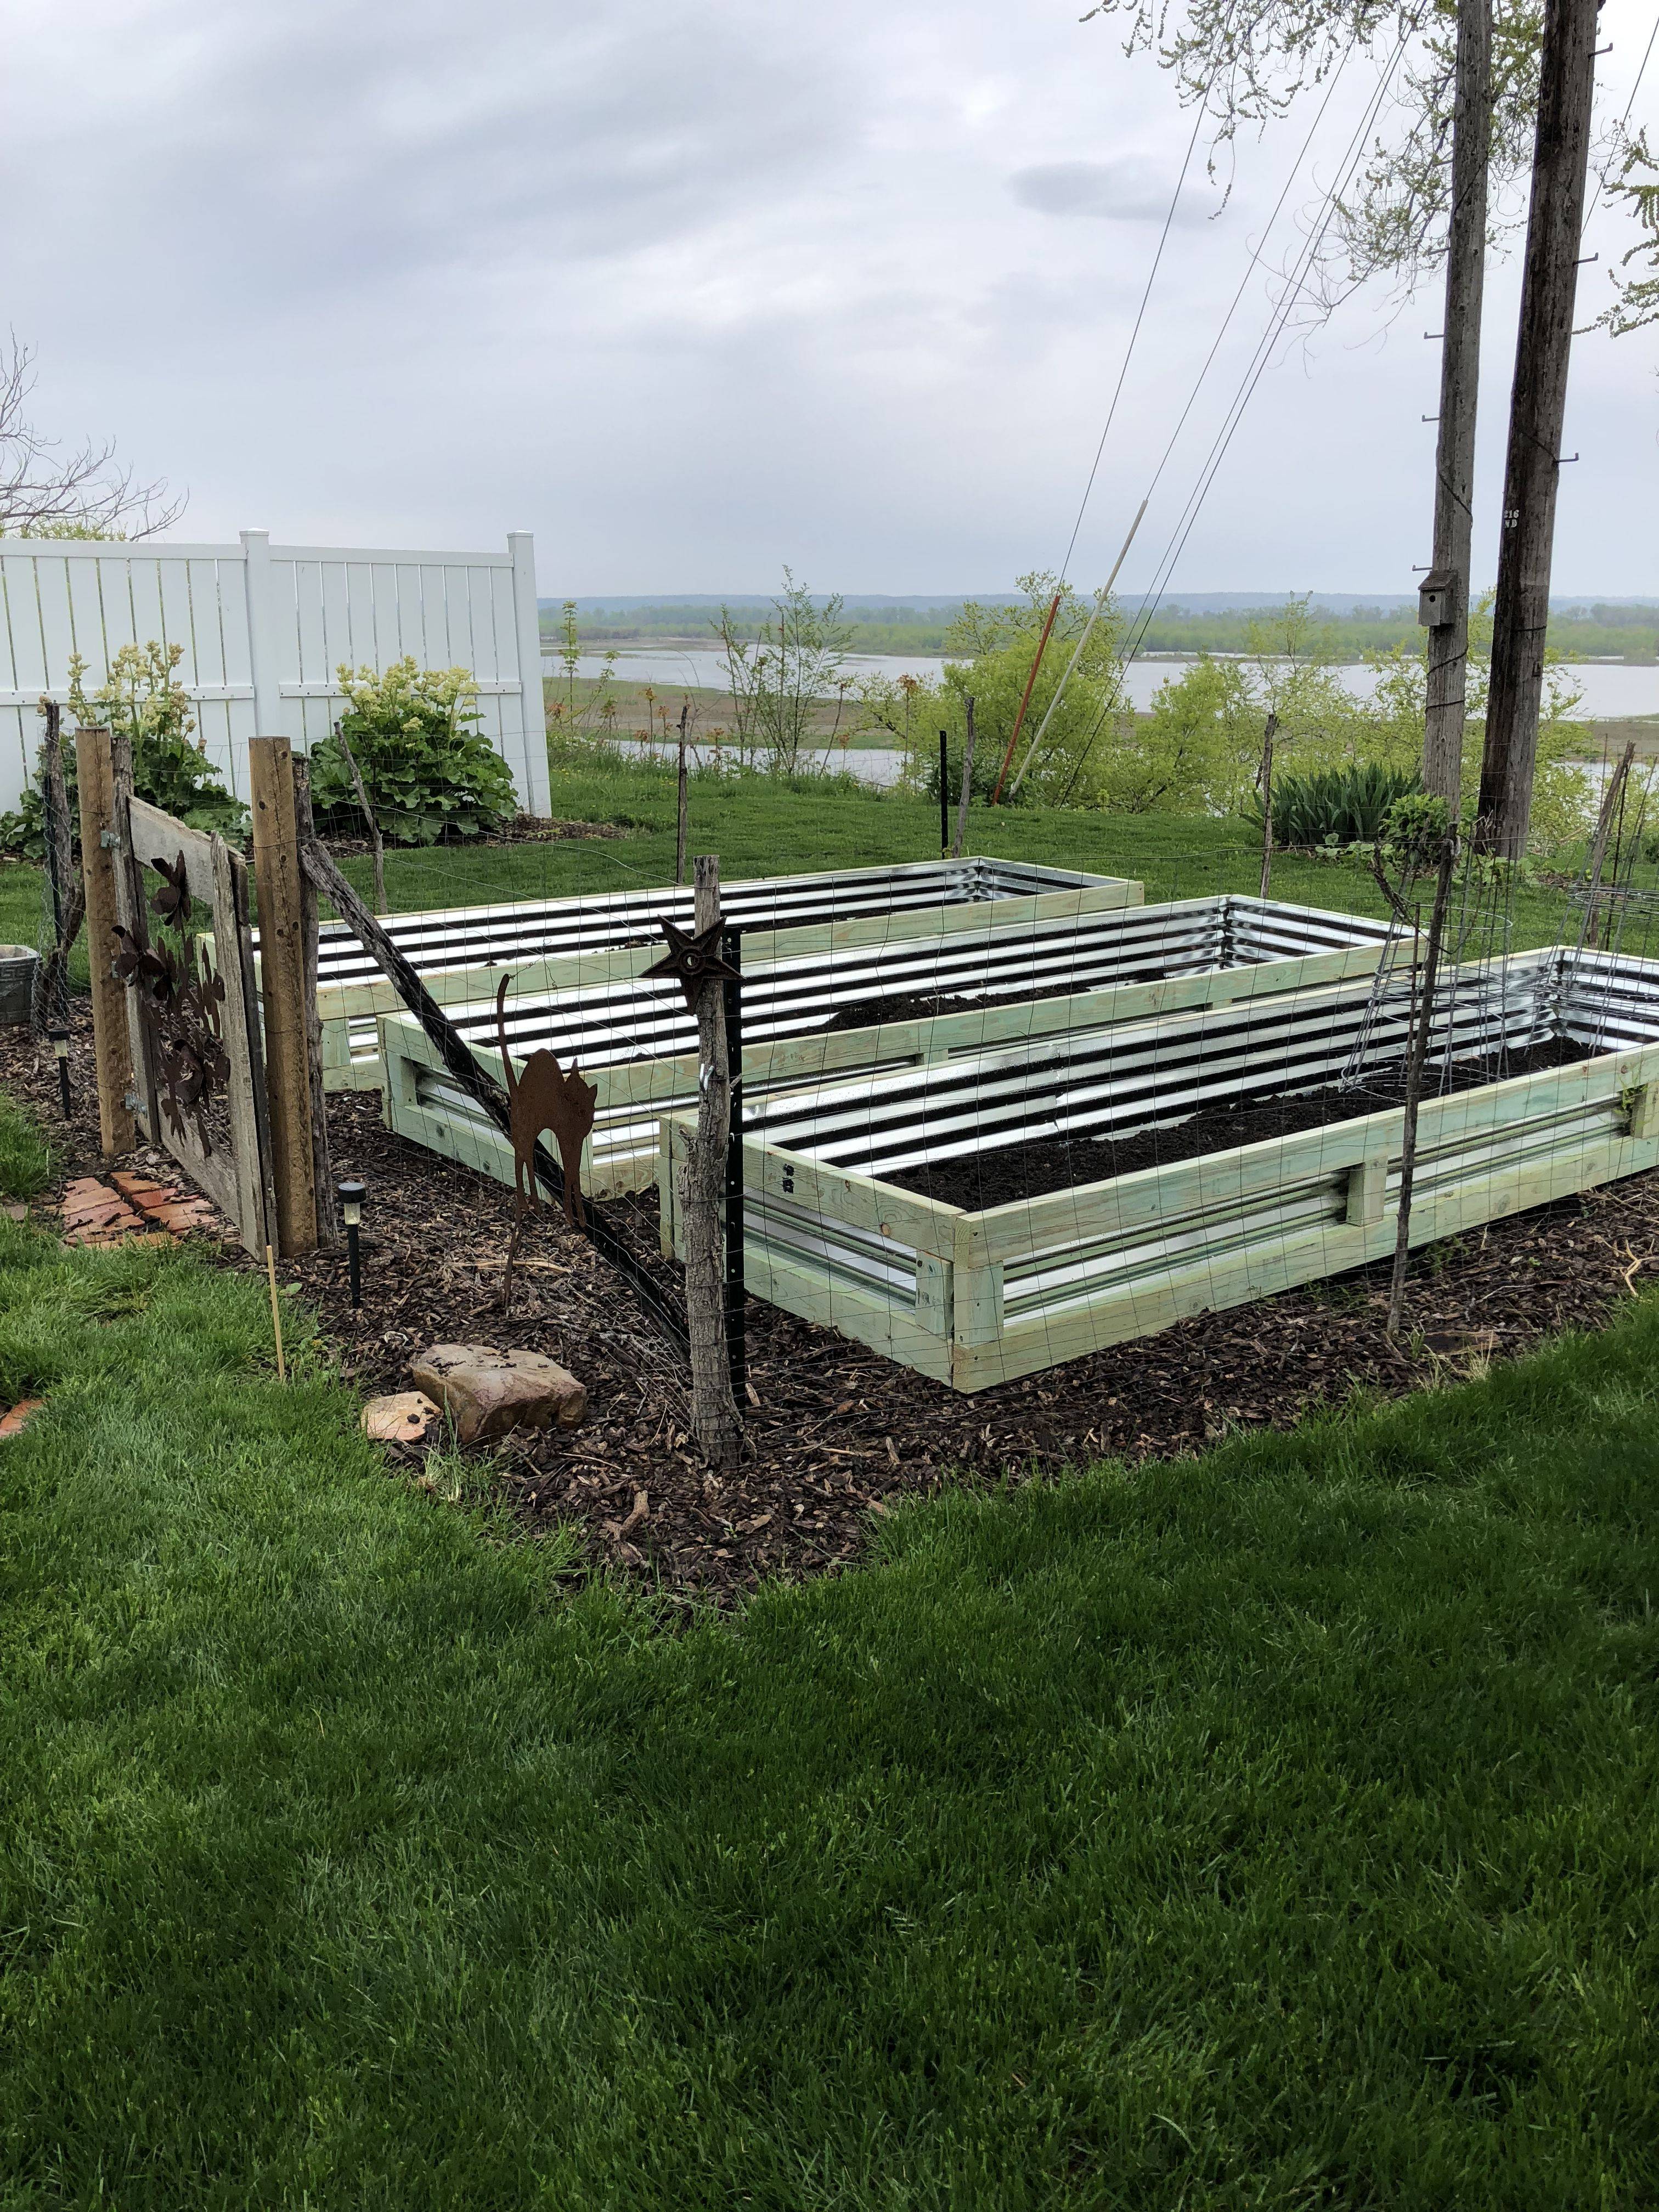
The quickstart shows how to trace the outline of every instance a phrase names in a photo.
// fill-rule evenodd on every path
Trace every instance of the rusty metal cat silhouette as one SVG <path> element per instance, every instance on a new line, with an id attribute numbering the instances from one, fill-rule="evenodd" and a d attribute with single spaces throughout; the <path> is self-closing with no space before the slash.
<path id="1" fill-rule="evenodd" d="M 556 1139 L 563 1171 L 563 1207 L 568 1223 L 580 1230 L 586 1220 L 580 1183 L 581 1150 L 594 1122 L 598 1091 L 572 1066 L 567 1073 L 551 1051 L 538 1048 L 516 1072 L 505 1028 L 505 997 L 512 976 L 502 975 L 496 994 L 497 1036 L 509 1106 L 509 1124 L 514 1158 L 515 1219 L 506 1269 L 508 1283 L 525 1215 L 540 1206 L 533 1158 L 537 1142 L 544 1131 Z"/>

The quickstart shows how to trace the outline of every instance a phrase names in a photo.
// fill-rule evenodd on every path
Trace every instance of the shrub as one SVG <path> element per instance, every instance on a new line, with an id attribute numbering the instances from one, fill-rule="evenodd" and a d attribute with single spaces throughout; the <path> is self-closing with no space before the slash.
<path id="1" fill-rule="evenodd" d="M 422 672 L 410 655 L 380 672 L 342 665 L 337 672 L 348 704 L 337 728 L 351 749 L 382 834 L 390 842 L 428 845 L 484 836 L 514 817 L 518 805 L 511 772 L 489 740 L 473 726 L 479 720 L 475 678 L 464 668 Z M 312 793 L 316 817 L 324 830 L 347 835 L 362 824 L 356 789 L 337 733 L 316 746 L 311 755 Z"/>
<path id="2" fill-rule="evenodd" d="M 968 601 L 946 633 L 944 677 L 936 683 L 912 678 L 866 679 L 859 689 L 866 727 L 888 733 L 905 757 L 904 781 L 911 789 L 931 788 L 937 796 L 939 731 L 947 731 L 952 797 L 959 792 L 967 696 L 974 697 L 975 708 L 975 796 L 988 799 L 1007 751 L 1054 592 L 1060 588 L 1061 605 L 1031 695 L 1002 803 L 1099 805 L 1109 749 L 1103 732 L 1119 704 L 1121 619 L 1115 604 L 1106 605 L 1093 624 L 1043 739 L 1042 754 L 1014 793 L 1014 784 L 1052 705 L 1090 619 L 1093 603 L 1042 572 L 1018 579 L 1021 599 L 996 605 Z"/>
<path id="3" fill-rule="evenodd" d="M 1417 771 L 1373 760 L 1350 766 L 1279 776 L 1274 782 L 1272 796 L 1273 833 L 1275 845 L 1304 848 L 1376 842 L 1383 833 L 1389 815 L 1397 803 L 1422 792 Z M 1260 829 L 1264 815 L 1259 796 L 1246 805 L 1246 815 Z"/>
<path id="4" fill-rule="evenodd" d="M 100 688 L 89 696 L 84 690 L 85 660 L 78 653 L 70 659 L 69 707 L 82 726 L 106 725 L 130 738 L 137 796 L 195 828 L 239 840 L 246 828 L 246 811 L 223 787 L 206 755 L 204 740 L 194 735 L 196 725 L 189 695 L 175 679 L 183 647 L 154 641 L 122 647 L 117 653 Z M 0 850 L 34 859 L 44 858 L 43 806 L 38 781 L 27 789 L 19 810 L 0 817 Z M 66 741 L 64 750 L 72 825 L 77 820 L 75 748 Z"/>

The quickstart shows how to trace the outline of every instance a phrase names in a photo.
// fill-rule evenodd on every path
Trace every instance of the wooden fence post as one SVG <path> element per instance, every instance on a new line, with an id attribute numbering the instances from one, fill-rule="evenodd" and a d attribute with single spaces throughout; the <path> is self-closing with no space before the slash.
<path id="1" fill-rule="evenodd" d="M 723 990 L 712 981 L 703 988 L 697 1004 L 701 1072 L 697 1127 L 678 1197 L 684 1225 L 685 1282 L 694 1422 L 698 1441 L 714 1468 L 726 1469 L 736 1465 L 740 1456 L 743 1424 L 733 1395 L 729 1355 L 726 1256 L 723 1223 L 731 1121 L 730 1077 Z M 720 920 L 719 856 L 701 854 L 694 860 L 695 929 L 706 932 Z"/>
<path id="2" fill-rule="evenodd" d="M 119 917 L 117 893 L 116 812 L 111 733 L 107 726 L 77 729 L 76 748 L 101 1152 L 106 1159 L 119 1157 L 135 1148 L 136 1129 L 131 1105 L 133 1073 L 125 988 L 112 972 L 117 945 L 113 932 Z"/>
<path id="3" fill-rule="evenodd" d="M 287 738 L 254 738 L 250 741 L 249 759 L 267 1101 L 279 1248 L 283 1257 L 306 1255 L 318 1247 L 318 1213 L 312 1119 L 313 1094 L 305 986 L 305 933 L 291 745 Z"/>
<path id="4" fill-rule="evenodd" d="M 327 1129 L 326 1104 L 322 1076 L 322 1038 L 316 988 L 319 940 L 319 894 L 301 863 L 300 869 L 301 973 L 312 1139 L 316 1227 L 319 1246 L 332 1250 L 341 1241 Z M 296 836 L 301 853 L 316 837 L 307 758 L 292 760 Z M 384 906 L 384 883 L 377 866 L 377 894 Z"/>

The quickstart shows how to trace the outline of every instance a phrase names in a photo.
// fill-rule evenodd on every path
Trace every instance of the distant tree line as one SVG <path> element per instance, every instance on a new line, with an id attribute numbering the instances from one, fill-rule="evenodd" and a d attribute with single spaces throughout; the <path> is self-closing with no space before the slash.
<path id="1" fill-rule="evenodd" d="M 1659 659 L 1659 607 L 1613 602 L 1570 603 L 1552 611 L 1548 633 L 1549 648 L 1568 660 L 1618 656 L 1631 663 L 1650 664 Z M 955 649 L 966 603 L 954 607 L 921 609 L 842 605 L 838 612 L 848 652 L 855 655 L 937 654 Z M 1308 657 L 1328 665 L 1354 665 L 1373 653 L 1418 650 L 1423 639 L 1412 609 L 1360 606 L 1340 615 L 1323 611 L 1313 603 Z M 1139 653 L 1246 653 L 1263 610 L 1190 611 L 1176 604 L 1160 609 L 1139 639 Z M 707 605 L 667 603 L 624 610 L 582 611 L 575 617 L 575 635 L 584 647 L 604 647 L 671 638 L 720 641 Z M 723 610 L 732 638 L 757 641 L 775 617 L 766 603 L 735 601 Z M 544 627 L 553 635 L 555 617 L 544 612 Z"/>

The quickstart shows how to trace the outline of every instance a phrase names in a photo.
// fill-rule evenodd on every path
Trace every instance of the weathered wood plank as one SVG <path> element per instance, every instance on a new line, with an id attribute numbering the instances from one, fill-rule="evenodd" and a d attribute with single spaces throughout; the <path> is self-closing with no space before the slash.
<path id="1" fill-rule="evenodd" d="M 210 909 L 214 900 L 215 875 L 212 836 L 178 821 L 136 796 L 131 800 L 131 851 L 140 867 L 149 868 L 159 860 L 172 866 L 182 854 L 191 897 Z"/>

